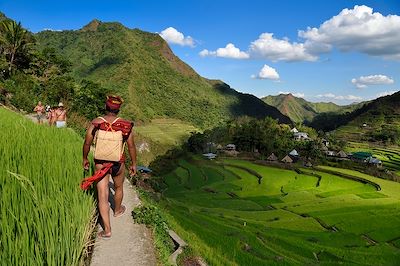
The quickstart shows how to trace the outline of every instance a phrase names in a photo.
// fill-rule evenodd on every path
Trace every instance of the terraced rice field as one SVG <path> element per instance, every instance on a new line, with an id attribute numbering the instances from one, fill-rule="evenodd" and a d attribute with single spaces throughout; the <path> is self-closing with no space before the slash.
<path id="1" fill-rule="evenodd" d="M 366 143 L 353 142 L 349 142 L 347 149 L 348 152 L 363 151 L 371 152 L 375 156 L 382 161 L 384 166 L 400 175 L 400 146 L 381 147 Z"/>
<path id="2" fill-rule="evenodd" d="M 304 169 L 301 174 L 294 171 L 258 165 L 246 161 L 228 160 L 212 162 L 200 160 L 181 160 L 178 168 L 164 177 L 168 187 L 164 192 L 165 199 L 162 204 L 168 214 L 169 220 L 172 225 L 184 239 L 212 265 L 338 265 L 398 265 L 400 257 L 400 184 L 376 178 L 350 170 L 325 167 L 316 170 Z M 332 171 L 368 180 L 370 184 L 341 177 L 337 174 L 327 173 L 322 171 Z"/>
<path id="3" fill-rule="evenodd" d="M 178 145 L 188 138 L 191 132 L 195 131 L 199 131 L 197 128 L 180 120 L 174 119 L 154 119 L 148 124 L 140 126 L 135 127 L 136 132 L 146 138 L 149 138 L 153 141 L 157 142 L 161 144 L 170 146 L 173 145 Z"/>

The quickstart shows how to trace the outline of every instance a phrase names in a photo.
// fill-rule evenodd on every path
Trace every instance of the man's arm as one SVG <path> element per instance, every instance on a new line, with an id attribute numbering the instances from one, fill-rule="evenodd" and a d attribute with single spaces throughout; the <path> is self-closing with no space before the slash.
<path id="1" fill-rule="evenodd" d="M 89 161 L 87 157 L 89 153 L 91 144 L 92 144 L 93 139 L 93 135 L 92 134 L 94 127 L 92 123 L 87 130 L 85 138 L 83 145 L 83 166 L 85 170 L 88 170 L 89 168 Z"/>
<path id="2" fill-rule="evenodd" d="M 133 176 L 136 174 L 136 147 L 134 142 L 134 138 L 133 129 L 127 139 L 128 151 L 132 162 L 130 167 L 129 168 L 130 175 Z"/>

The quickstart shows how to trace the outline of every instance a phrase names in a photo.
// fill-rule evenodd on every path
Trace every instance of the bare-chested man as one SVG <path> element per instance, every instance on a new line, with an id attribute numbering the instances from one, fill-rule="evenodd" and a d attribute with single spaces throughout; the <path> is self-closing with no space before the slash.
<path id="1" fill-rule="evenodd" d="M 42 124 L 44 119 L 45 119 L 45 107 L 43 106 L 41 101 L 39 101 L 37 106 L 35 107 L 33 111 L 36 112 L 37 116 L 38 123 L 41 124 Z"/>
<path id="2" fill-rule="evenodd" d="M 122 119 L 117 117 L 123 100 L 118 96 L 108 96 L 106 103 L 106 113 L 103 117 L 94 119 L 88 129 L 86 135 L 83 147 L 83 167 L 88 170 L 89 166 L 88 153 L 97 130 L 105 130 L 122 131 L 123 142 L 126 142 L 131 160 L 131 164 L 129 167 L 129 171 L 130 175 L 136 175 L 136 151 L 132 129 L 133 127 L 133 123 L 127 120 Z M 104 230 L 97 235 L 102 238 L 111 238 L 111 227 L 109 213 L 110 209 L 109 200 L 109 176 L 108 174 L 96 184 L 98 195 L 98 208 L 103 222 Z M 113 165 L 109 172 L 114 182 L 114 189 L 115 193 L 114 198 L 115 204 L 114 213 L 114 217 L 118 217 L 124 214 L 127 208 L 122 204 L 123 196 L 123 187 L 125 167 L 124 164 L 125 156 L 122 156 L 119 162 L 112 162 Z M 96 170 L 97 172 L 103 168 L 103 164 L 108 163 L 108 161 L 94 159 Z"/>
<path id="3" fill-rule="evenodd" d="M 66 111 L 64 108 L 64 107 L 63 103 L 60 102 L 58 106 L 58 108 L 55 112 L 55 123 L 57 128 L 61 128 L 66 127 L 67 118 Z"/>

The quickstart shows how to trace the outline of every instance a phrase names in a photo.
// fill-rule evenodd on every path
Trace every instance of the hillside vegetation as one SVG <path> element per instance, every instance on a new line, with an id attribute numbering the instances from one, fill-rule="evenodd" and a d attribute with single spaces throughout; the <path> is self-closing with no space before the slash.
<path id="1" fill-rule="evenodd" d="M 400 253 L 400 227 L 396 225 L 399 220 L 400 184 L 372 177 L 355 171 L 326 167 L 310 170 L 303 168 L 301 174 L 295 171 L 257 165 L 249 162 L 237 160 L 221 160 L 216 162 L 196 160 L 181 160 L 175 170 L 164 176 L 166 187 L 163 194 L 166 198 L 160 202 L 169 215 L 169 221 L 190 246 L 211 265 L 393 265 L 397 264 Z M 345 174 L 356 178 L 350 179 L 340 177 Z M 367 184 L 356 180 L 367 180 Z M 330 173 L 323 171 L 335 171 Z"/>
<path id="2" fill-rule="evenodd" d="M 134 120 L 141 120 L 148 121 L 155 118 L 163 117 L 176 118 L 190 123 L 201 128 L 209 128 L 234 117 L 245 115 L 262 118 L 268 115 L 285 123 L 290 123 L 290 119 L 283 115 L 274 107 L 269 106 L 253 95 L 243 94 L 232 89 L 226 84 L 220 81 L 212 81 L 201 77 L 190 67 L 174 55 L 166 42 L 157 34 L 142 31 L 138 29 L 129 29 L 118 23 L 105 23 L 95 20 L 78 31 L 45 31 L 35 34 L 39 47 L 53 48 L 59 53 L 69 59 L 72 64 L 72 75 L 77 79 L 86 79 L 98 83 L 109 91 L 121 94 L 126 100 L 126 104 L 123 110 L 123 114 Z"/>
<path id="3" fill-rule="evenodd" d="M 302 98 L 296 97 L 291 94 L 280 94 L 276 96 L 267 96 L 261 99 L 268 104 L 275 107 L 285 115 L 289 117 L 292 121 L 301 123 L 305 121 L 312 121 L 314 117 L 321 113 L 343 113 L 350 112 L 362 106 L 365 103 L 352 104 L 344 106 L 341 106 L 331 102 L 326 103 L 324 102 L 316 102 L 318 103 L 309 102 Z"/>
<path id="4" fill-rule="evenodd" d="M 336 114 L 322 114 L 315 118 L 313 122 L 309 125 L 317 129 L 328 130 L 335 130 L 337 137 L 350 141 L 365 141 L 374 142 L 377 144 L 400 144 L 400 92 L 395 93 L 395 94 L 382 97 L 374 100 L 360 108 L 350 113 L 340 115 Z"/>
<path id="5" fill-rule="evenodd" d="M 82 193 L 79 184 L 82 177 L 81 158 L 82 139 L 73 131 L 40 126 L 17 114 L 0 107 L 0 170 L 0 260 L 2 265 L 82 265 L 85 257 L 85 249 L 91 236 L 95 208 L 93 199 L 90 194 Z"/>

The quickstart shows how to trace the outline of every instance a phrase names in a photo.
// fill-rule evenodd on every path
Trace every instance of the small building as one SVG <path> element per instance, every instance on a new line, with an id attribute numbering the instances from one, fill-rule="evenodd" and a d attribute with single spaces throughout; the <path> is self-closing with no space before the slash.
<path id="1" fill-rule="evenodd" d="M 299 155 L 297 151 L 298 150 L 293 149 L 289 154 L 289 155 L 294 157 L 298 157 Z"/>
<path id="2" fill-rule="evenodd" d="M 372 157 L 370 157 L 368 161 L 368 163 L 377 167 L 382 167 L 382 161 L 376 158 Z"/>
<path id="3" fill-rule="evenodd" d="M 329 150 L 324 153 L 328 156 L 334 157 L 335 155 L 336 157 L 336 152 L 335 151 L 331 151 Z"/>
<path id="4" fill-rule="evenodd" d="M 305 166 L 308 167 L 312 167 L 313 165 L 309 160 L 306 164 L 305 162 Z"/>
<path id="5" fill-rule="evenodd" d="M 278 161 L 278 157 L 273 153 L 272 154 L 268 156 L 267 160 L 270 161 Z"/>
<path id="6" fill-rule="evenodd" d="M 363 123 L 362 126 L 363 127 L 367 127 L 368 126 L 367 123 Z"/>
<path id="7" fill-rule="evenodd" d="M 322 140 L 322 144 L 326 147 L 328 147 L 330 143 L 329 142 L 329 141 L 323 138 Z"/>
<path id="8" fill-rule="evenodd" d="M 202 155 L 204 156 L 204 157 L 210 160 L 215 159 L 217 155 L 214 153 L 206 153 Z"/>
<path id="9" fill-rule="evenodd" d="M 354 152 L 351 157 L 352 160 L 360 162 L 368 162 L 369 160 L 372 156 L 372 154 L 368 152 Z"/>
<path id="10" fill-rule="evenodd" d="M 337 153 L 337 157 L 343 158 L 347 158 L 349 156 L 342 150 L 341 150 Z"/>
<path id="11" fill-rule="evenodd" d="M 227 144 L 225 148 L 227 150 L 232 150 L 230 151 L 236 150 L 236 148 L 235 144 Z"/>
<path id="12" fill-rule="evenodd" d="M 309 139 L 308 133 L 302 132 L 297 132 L 293 134 L 295 140 L 297 141 L 310 140 L 310 137 Z"/>
<path id="13" fill-rule="evenodd" d="M 293 159 L 288 155 L 286 155 L 281 161 L 281 162 L 286 163 L 293 163 Z"/>
<path id="14" fill-rule="evenodd" d="M 296 130 L 298 129 L 294 127 L 294 128 L 290 130 L 292 133 L 297 133 L 300 131 Z"/>

